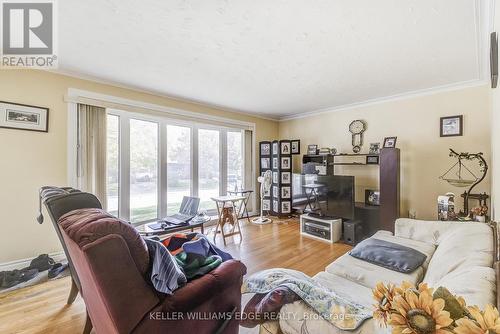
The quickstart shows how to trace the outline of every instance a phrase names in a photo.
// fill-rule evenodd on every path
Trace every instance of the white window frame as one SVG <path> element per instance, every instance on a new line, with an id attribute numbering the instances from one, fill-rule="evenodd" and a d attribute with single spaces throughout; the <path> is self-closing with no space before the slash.
<path id="1" fill-rule="evenodd" d="M 130 220 L 130 204 L 129 200 L 130 192 L 130 150 L 125 148 L 130 146 L 130 118 L 158 123 L 158 207 L 158 217 L 165 217 L 167 208 L 166 204 L 167 190 L 167 169 L 161 167 L 166 165 L 167 153 L 166 137 L 167 125 L 191 127 L 191 196 L 198 196 L 198 128 L 214 129 L 219 131 L 222 140 L 219 141 L 221 155 L 219 157 L 221 179 L 219 183 L 219 193 L 224 196 L 227 192 L 227 131 L 242 132 L 242 153 L 245 158 L 245 139 L 244 130 L 252 130 L 252 148 L 256 147 L 255 128 L 255 123 L 246 122 L 223 117 L 210 115 L 143 102 L 73 88 L 69 88 L 65 100 L 68 105 L 68 185 L 77 187 L 76 167 L 77 147 L 77 103 L 83 103 L 95 105 L 106 108 L 107 112 L 120 117 L 120 164 L 119 168 L 120 176 L 119 199 L 118 209 L 121 219 Z M 252 208 L 256 208 L 257 198 L 255 190 L 257 173 L 256 166 L 256 149 L 251 156 L 252 173 L 251 184 L 245 184 L 245 173 L 250 172 L 245 169 L 245 162 L 242 167 L 243 184 L 245 188 L 253 189 L 254 193 L 251 199 Z M 158 116 L 147 113 L 151 111 L 164 115 Z M 206 122 L 212 122 L 221 123 L 221 125 L 214 125 Z M 145 112 L 129 111 L 138 109 Z"/>

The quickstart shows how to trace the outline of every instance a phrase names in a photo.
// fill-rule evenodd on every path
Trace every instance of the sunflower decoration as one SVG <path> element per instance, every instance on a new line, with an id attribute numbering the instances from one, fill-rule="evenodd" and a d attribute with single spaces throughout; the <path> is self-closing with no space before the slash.
<path id="1" fill-rule="evenodd" d="M 379 282 L 373 290 L 373 296 L 377 303 L 373 312 L 374 319 L 382 326 L 390 326 L 393 334 L 500 334 L 500 316 L 498 310 L 491 305 L 486 306 L 483 313 L 478 307 L 467 307 L 464 298 L 452 295 L 446 288 L 440 287 L 435 291 L 423 283 L 416 287 L 405 281 L 401 286 L 397 287 L 393 284 L 385 285 Z"/>
<path id="2" fill-rule="evenodd" d="M 373 297 L 377 303 L 374 304 L 373 317 L 378 323 L 381 327 L 387 327 L 387 323 L 390 316 L 392 309 L 393 311 L 392 304 L 395 296 L 403 294 L 407 289 L 415 287 L 411 283 L 404 281 L 401 286 L 397 286 L 393 284 L 385 285 L 381 282 L 378 283 L 373 291 Z"/>
<path id="3" fill-rule="evenodd" d="M 469 307 L 468 309 L 473 319 L 466 318 L 462 318 L 456 321 L 457 325 L 455 329 L 455 334 L 500 334 L 500 318 L 498 310 L 491 305 L 487 305 L 483 313 L 476 307 Z"/>
<path id="4" fill-rule="evenodd" d="M 432 289 L 423 287 L 417 291 L 410 289 L 406 290 L 404 294 L 395 297 L 393 304 L 397 312 L 391 314 L 388 323 L 393 329 L 393 334 L 451 334 L 452 332 L 447 329 L 453 322 L 448 311 L 444 311 L 445 301 L 440 298 L 434 300 L 432 294 Z"/>

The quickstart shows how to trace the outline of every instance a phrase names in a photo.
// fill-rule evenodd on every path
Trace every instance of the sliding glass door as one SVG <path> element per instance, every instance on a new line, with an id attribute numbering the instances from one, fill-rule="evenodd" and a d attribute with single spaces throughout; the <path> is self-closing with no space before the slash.
<path id="1" fill-rule="evenodd" d="M 130 220 L 133 222 L 139 222 L 158 218 L 158 123 L 134 119 L 130 119 Z"/>
<path id="2" fill-rule="evenodd" d="M 167 125 L 167 185 L 167 196 L 166 200 L 167 206 L 167 214 L 170 215 L 178 212 L 182 201 L 183 196 L 190 196 L 192 193 L 191 160 L 191 128 L 183 126 Z"/>
<path id="3" fill-rule="evenodd" d="M 155 220 L 178 212 L 184 196 L 195 196 L 200 198 L 200 210 L 215 214 L 215 204 L 210 198 L 225 194 L 227 190 L 244 188 L 244 171 L 245 162 L 244 137 L 241 130 L 187 122 L 171 121 L 165 118 L 143 115 L 116 110 L 108 110 L 107 159 L 107 193 L 108 211 L 136 224 Z"/>
<path id="4" fill-rule="evenodd" d="M 200 210 L 207 210 L 216 209 L 215 202 L 210 198 L 220 196 L 220 166 L 221 162 L 220 151 L 220 134 L 218 130 L 202 129 L 198 129 L 198 195 L 200 198 Z"/>

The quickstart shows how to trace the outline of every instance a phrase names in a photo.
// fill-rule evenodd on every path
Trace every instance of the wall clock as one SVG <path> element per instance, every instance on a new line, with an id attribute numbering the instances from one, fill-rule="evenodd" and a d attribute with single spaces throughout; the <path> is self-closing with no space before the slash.
<path id="1" fill-rule="evenodd" d="M 366 124 L 364 121 L 360 120 L 354 120 L 349 126 L 349 131 L 351 132 L 352 136 L 352 140 L 353 152 L 358 154 L 361 150 L 361 146 L 363 145 L 363 134 L 366 129 Z"/>

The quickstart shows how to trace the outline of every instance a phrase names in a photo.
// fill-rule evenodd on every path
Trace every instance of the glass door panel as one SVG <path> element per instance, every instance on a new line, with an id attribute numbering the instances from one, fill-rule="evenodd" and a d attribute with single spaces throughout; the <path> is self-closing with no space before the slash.
<path id="1" fill-rule="evenodd" d="M 199 178 L 198 182 L 199 186 L 200 210 L 207 210 L 216 209 L 215 202 L 211 200 L 211 197 L 219 196 L 220 166 L 219 130 L 198 129 L 198 171 Z"/>
<path id="2" fill-rule="evenodd" d="M 178 212 L 184 196 L 190 196 L 191 192 L 191 129 L 187 127 L 167 125 L 167 214 L 170 215 Z"/>

